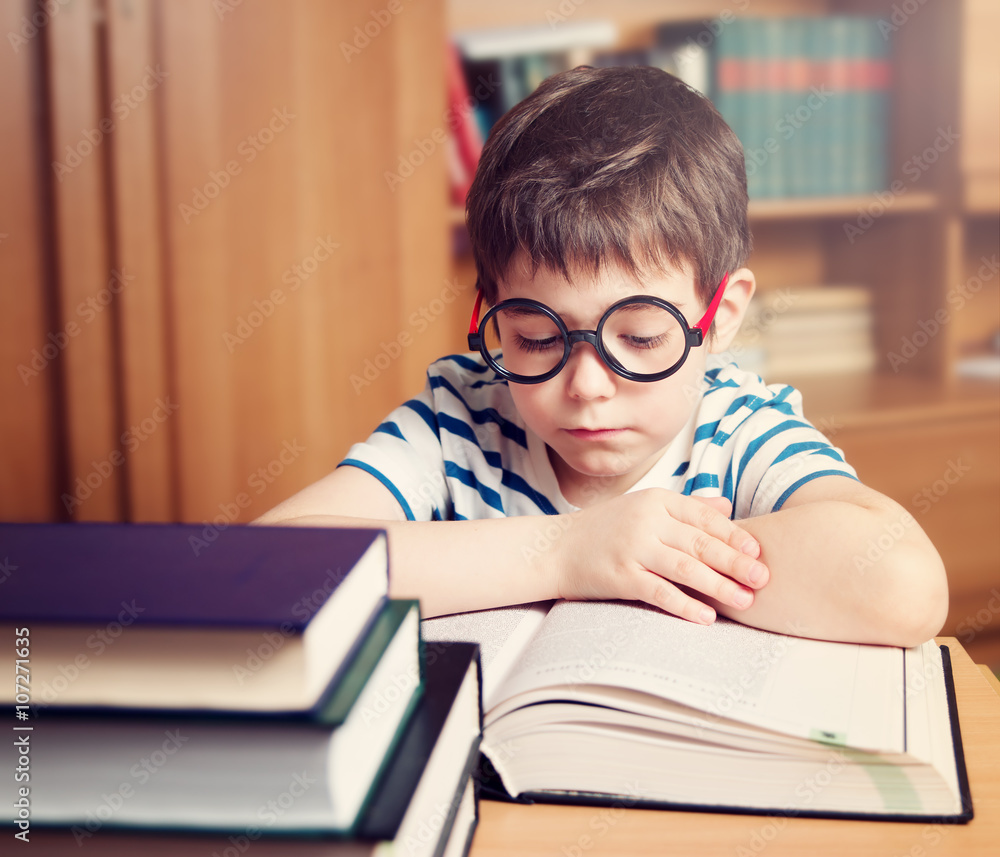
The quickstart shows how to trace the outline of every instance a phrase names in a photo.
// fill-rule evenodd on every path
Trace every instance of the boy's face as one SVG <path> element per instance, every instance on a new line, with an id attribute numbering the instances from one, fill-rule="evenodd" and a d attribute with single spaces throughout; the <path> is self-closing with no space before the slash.
<path id="1" fill-rule="evenodd" d="M 673 375 L 656 382 L 627 381 L 609 368 L 590 344 L 577 342 L 566 365 L 557 376 L 539 384 L 508 384 L 514 402 L 525 423 L 548 445 L 549 456 L 565 498 L 579 507 L 627 491 L 647 472 L 689 419 L 700 397 L 701 385 L 709 347 L 709 343 L 691 349 L 684 364 Z M 533 277 L 529 266 L 515 262 L 500 288 L 498 299 L 527 298 L 539 301 L 559 313 L 568 329 L 595 330 L 606 309 L 618 300 L 633 295 L 653 295 L 668 301 L 681 310 L 690 327 L 698 321 L 706 306 L 697 298 L 693 276 L 687 267 L 649 275 L 640 283 L 616 267 L 606 267 L 598 274 L 577 270 L 571 284 L 559 273 L 541 267 Z"/>

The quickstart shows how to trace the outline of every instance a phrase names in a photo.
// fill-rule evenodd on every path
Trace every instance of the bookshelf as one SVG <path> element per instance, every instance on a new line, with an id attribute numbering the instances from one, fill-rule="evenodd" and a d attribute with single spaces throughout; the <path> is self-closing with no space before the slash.
<path id="1" fill-rule="evenodd" d="M 848 283 L 861 284 L 871 290 L 876 371 L 785 379 L 802 389 L 808 416 L 828 431 L 858 469 L 863 480 L 904 504 L 932 537 L 949 567 L 952 606 L 945 632 L 957 634 L 978 659 L 1000 667 L 1000 609 L 990 611 L 1000 554 L 996 523 L 1000 516 L 1000 394 L 996 380 L 964 377 L 963 360 L 986 349 L 1000 328 L 1000 274 L 995 265 L 1000 237 L 1000 96 L 990 38 L 1000 24 L 1000 11 L 987 0 L 968 0 L 952 4 L 922 4 L 910 15 L 890 1 L 759 0 L 750 4 L 690 0 L 671 4 L 601 0 L 556 6 L 519 0 L 506 4 L 480 4 L 470 0 L 450 0 L 448 25 L 451 33 L 534 24 L 554 29 L 572 21 L 605 20 L 617 25 L 619 52 L 648 48 L 663 25 L 686 27 L 688 32 L 715 34 L 737 15 L 776 16 L 870 15 L 883 19 L 892 47 L 892 80 L 889 95 L 887 188 L 879 193 L 751 199 L 750 213 L 756 248 L 750 262 L 762 293 L 787 288 Z M 456 278 L 472 286 L 476 274 L 465 244 L 458 239 L 453 260 Z M 958 461 L 969 472 L 931 502 L 926 497 Z M 464 212 L 452 207 L 449 226 L 461 232 Z M 850 222 L 865 226 L 852 243 L 844 227 Z"/>

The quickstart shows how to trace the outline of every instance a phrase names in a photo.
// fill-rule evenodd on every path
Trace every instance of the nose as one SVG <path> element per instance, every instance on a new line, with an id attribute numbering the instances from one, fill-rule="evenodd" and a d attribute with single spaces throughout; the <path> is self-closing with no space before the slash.
<path id="1" fill-rule="evenodd" d="M 560 374 L 564 377 L 567 393 L 573 398 L 588 400 L 612 397 L 617 389 L 617 376 L 611 368 L 607 366 L 593 344 L 588 342 L 579 341 L 574 344 L 568 361 Z"/>

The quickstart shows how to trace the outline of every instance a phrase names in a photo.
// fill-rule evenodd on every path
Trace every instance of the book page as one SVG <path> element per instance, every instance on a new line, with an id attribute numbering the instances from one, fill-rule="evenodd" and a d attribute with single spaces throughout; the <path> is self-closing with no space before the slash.
<path id="1" fill-rule="evenodd" d="M 761 631 L 720 617 L 711 627 L 689 623 L 647 605 L 622 602 L 557 602 L 498 690 L 496 700 L 506 700 L 515 695 L 545 687 L 586 684 L 631 688 L 657 695 L 706 712 L 794 735 L 844 745 L 896 752 L 903 752 L 903 707 L 898 695 L 883 694 L 877 706 L 866 703 L 866 694 L 871 687 L 893 688 L 902 682 L 902 649 L 823 642 Z"/>
<path id="2" fill-rule="evenodd" d="M 421 636 L 424 641 L 458 641 L 479 643 L 483 674 L 483 703 L 487 711 L 496 701 L 495 694 L 500 684 L 540 625 L 552 602 L 540 602 L 450 615 L 423 620 L 421 624 Z"/>

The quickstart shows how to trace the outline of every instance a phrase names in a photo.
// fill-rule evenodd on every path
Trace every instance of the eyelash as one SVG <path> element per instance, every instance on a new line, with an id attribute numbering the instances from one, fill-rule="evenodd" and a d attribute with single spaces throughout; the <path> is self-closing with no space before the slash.
<path id="1" fill-rule="evenodd" d="M 524 353 L 540 353 L 553 347 L 559 341 L 554 337 L 542 340 L 530 339 L 517 335 L 517 346 Z M 650 337 L 622 337 L 628 346 L 636 350 L 652 350 L 661 346 L 667 338 L 666 333 Z"/>
<path id="2" fill-rule="evenodd" d="M 667 338 L 667 334 L 659 334 L 659 335 L 648 337 L 624 337 L 630 346 L 639 350 L 648 350 L 656 348 L 663 344 Z"/>
<path id="3" fill-rule="evenodd" d="M 516 338 L 517 347 L 521 350 L 528 353 L 537 353 L 545 350 L 553 346 L 559 341 L 556 337 L 552 337 L 541 340 L 531 339 L 523 337 L 517 333 Z"/>

